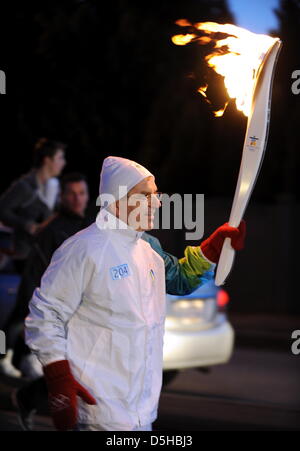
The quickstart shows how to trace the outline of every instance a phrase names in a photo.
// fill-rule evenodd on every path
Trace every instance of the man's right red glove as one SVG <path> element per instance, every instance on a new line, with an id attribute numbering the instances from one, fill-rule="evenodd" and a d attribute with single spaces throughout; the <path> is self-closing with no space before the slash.
<path id="1" fill-rule="evenodd" d="M 48 390 L 48 398 L 50 411 L 54 424 L 57 429 L 62 431 L 74 428 L 77 422 L 77 396 L 80 396 L 87 404 L 94 405 L 96 404 L 96 400 L 92 397 L 86 389 L 75 380 L 71 372 L 68 360 L 60 360 L 43 367 L 43 369 L 47 384 Z"/>
<path id="2" fill-rule="evenodd" d="M 212 262 L 218 263 L 222 249 L 225 238 L 230 238 L 233 249 L 238 250 L 243 250 L 246 233 L 246 224 L 244 220 L 242 220 L 238 228 L 229 226 L 228 222 L 224 224 L 215 230 L 206 240 L 201 243 L 200 247 L 204 256 Z"/>

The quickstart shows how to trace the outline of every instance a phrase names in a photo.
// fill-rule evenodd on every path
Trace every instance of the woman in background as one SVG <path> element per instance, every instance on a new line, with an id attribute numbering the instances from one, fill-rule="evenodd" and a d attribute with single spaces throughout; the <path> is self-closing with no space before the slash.
<path id="1" fill-rule="evenodd" d="M 17 269 L 21 274 L 26 259 L 32 246 L 33 237 L 48 221 L 52 214 L 58 200 L 59 188 L 59 182 L 57 178 L 62 171 L 66 163 L 65 158 L 65 144 L 43 138 L 38 140 L 34 148 L 34 158 L 33 167 L 29 172 L 13 182 L 11 186 L 4 192 L 0 198 L 0 220 L 4 225 L 12 228 L 14 245 L 13 254 Z"/>
<path id="2" fill-rule="evenodd" d="M 9 188 L 4 192 L 0 198 L 0 220 L 6 226 L 10 227 L 13 232 L 13 249 L 4 251 L 13 258 L 14 266 L 18 273 L 22 274 L 25 266 L 26 260 L 35 242 L 35 235 L 40 231 L 53 219 L 55 207 L 57 203 L 59 194 L 59 182 L 57 178 L 62 171 L 66 163 L 65 158 L 65 144 L 43 138 L 38 140 L 34 148 L 34 156 L 33 167 L 29 172 L 13 182 Z M 0 372 L 16 377 L 20 377 L 21 373 L 12 365 L 13 357 L 13 351 L 9 348 L 6 355 L 0 355 Z M 9 321 L 14 321 L 13 314 Z"/>

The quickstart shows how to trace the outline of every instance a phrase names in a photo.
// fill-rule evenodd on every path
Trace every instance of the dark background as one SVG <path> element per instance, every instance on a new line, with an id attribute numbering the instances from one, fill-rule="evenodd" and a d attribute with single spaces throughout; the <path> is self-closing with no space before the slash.
<path id="1" fill-rule="evenodd" d="M 211 108 L 196 91 L 208 77 L 211 81 L 210 94 L 215 108 L 221 107 L 226 97 L 221 78 L 211 73 L 204 63 L 208 48 L 194 44 L 182 47 L 176 46 L 171 42 L 172 35 L 183 32 L 174 22 L 185 17 L 191 22 L 210 21 L 235 23 L 226 1 L 218 0 L 166 0 L 146 2 L 127 0 L 107 2 L 74 0 L 61 2 L 20 2 L 9 13 L 9 24 L 2 38 L 0 68 L 6 72 L 7 94 L 0 97 L 1 141 L 1 166 L 0 193 L 14 180 L 29 169 L 32 161 L 32 149 L 36 140 L 43 136 L 68 143 L 66 172 L 79 170 L 88 176 L 93 202 L 98 193 L 99 175 L 103 159 L 110 154 L 137 160 L 155 174 L 160 192 L 205 193 L 205 237 L 218 226 L 228 220 L 238 174 L 247 119 L 231 103 L 222 118 L 215 119 Z M 231 309 L 237 312 L 287 314 L 300 313 L 300 303 L 298 295 L 299 263 L 299 188 L 300 96 L 291 92 L 293 70 L 300 70 L 300 0 L 282 0 L 277 12 L 279 27 L 269 33 L 281 38 L 283 42 L 274 80 L 270 134 L 263 166 L 245 217 L 248 227 L 247 248 L 237 257 L 235 266 L 226 286 L 232 298 Z M 158 233 L 166 250 L 181 257 L 185 244 L 183 232 L 164 232 Z"/>

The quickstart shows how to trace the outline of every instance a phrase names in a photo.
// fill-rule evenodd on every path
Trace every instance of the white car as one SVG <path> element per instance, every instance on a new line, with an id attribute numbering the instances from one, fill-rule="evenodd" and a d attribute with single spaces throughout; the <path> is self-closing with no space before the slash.
<path id="1" fill-rule="evenodd" d="M 176 374 L 176 370 L 187 368 L 206 368 L 215 365 L 228 362 L 232 354 L 234 339 L 234 332 L 232 327 L 228 321 L 225 310 L 229 297 L 226 291 L 215 286 L 214 281 L 210 281 L 196 290 L 191 294 L 186 296 L 175 296 L 167 295 L 167 314 L 165 326 L 164 345 L 164 383 L 167 383 Z"/>

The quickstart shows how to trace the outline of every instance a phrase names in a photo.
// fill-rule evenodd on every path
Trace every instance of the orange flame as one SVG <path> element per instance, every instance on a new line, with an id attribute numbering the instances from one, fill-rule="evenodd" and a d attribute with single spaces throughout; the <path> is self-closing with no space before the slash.
<path id="1" fill-rule="evenodd" d="M 222 117 L 227 107 L 229 102 L 227 101 L 225 104 L 224 108 L 221 109 L 217 111 L 214 111 L 215 118 L 216 117 Z"/>
<path id="2" fill-rule="evenodd" d="M 209 66 L 214 69 L 217 73 L 224 77 L 224 83 L 230 98 L 235 99 L 237 109 L 243 112 L 246 117 L 250 112 L 253 91 L 259 67 L 264 57 L 268 50 L 274 43 L 276 39 L 266 35 L 256 34 L 244 29 L 231 24 L 220 24 L 213 22 L 198 23 L 193 25 L 185 19 L 181 19 L 175 23 L 180 26 L 192 28 L 193 33 L 177 35 L 172 38 L 173 43 L 177 45 L 185 45 L 193 41 L 202 45 L 210 43 L 214 44 L 213 51 L 205 58 Z M 220 117 L 226 109 L 228 102 L 223 109 L 215 112 L 215 117 Z M 198 92 L 206 97 L 204 88 L 199 88 Z M 220 39 L 220 34 L 228 36 Z M 199 31 L 204 34 L 199 37 Z"/>
<path id="3" fill-rule="evenodd" d="M 172 37 L 172 40 L 175 45 L 185 45 L 192 41 L 195 38 L 197 38 L 197 36 L 193 34 L 188 34 L 184 35 L 180 34 Z"/>
<path id="4" fill-rule="evenodd" d="M 205 86 L 201 87 L 198 88 L 198 92 L 204 97 L 207 99 L 207 95 L 206 92 L 208 85 L 206 84 Z"/>

